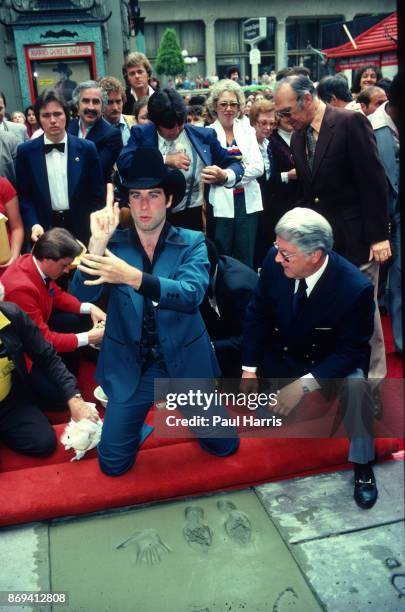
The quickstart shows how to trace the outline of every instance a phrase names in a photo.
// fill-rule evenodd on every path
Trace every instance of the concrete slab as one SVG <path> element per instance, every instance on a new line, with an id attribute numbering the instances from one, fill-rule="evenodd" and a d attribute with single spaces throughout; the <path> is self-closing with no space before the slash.
<path id="1" fill-rule="evenodd" d="M 296 479 L 262 485 L 255 488 L 268 513 L 278 526 L 284 539 L 291 544 L 351 531 L 398 521 L 404 518 L 404 461 L 394 461 L 376 465 L 374 469 L 379 492 L 378 500 L 373 508 L 367 511 L 359 509 L 353 499 L 353 474 L 351 470 Z"/>
<path id="2" fill-rule="evenodd" d="M 290 553 L 254 492 L 250 490 L 171 503 L 105 516 L 83 518 L 52 525 L 50 529 L 50 551 L 53 591 L 69 590 L 70 598 L 69 612 L 132 612 L 137 609 L 146 612 L 269 612 L 283 612 L 295 610 L 299 612 L 315 612 L 321 609 Z"/>
<path id="3" fill-rule="evenodd" d="M 400 612 L 404 610 L 405 583 L 404 553 L 405 549 L 404 526 L 401 522 L 386 526 L 378 527 L 300 544 L 293 547 L 296 558 L 314 588 L 322 599 L 328 612 L 363 612 L 367 610 L 374 612 Z"/>
<path id="4" fill-rule="evenodd" d="M 7 600 L 5 592 L 23 591 L 46 592 L 50 591 L 49 570 L 48 539 L 48 526 L 44 524 L 32 524 L 27 526 L 6 529 L 0 531 L 0 557 L 1 561 L 0 582 L 0 589 L 2 593 L 0 601 L 0 612 L 18 612 L 22 610 L 29 612 L 33 611 L 40 612 L 50 612 L 50 606 L 44 605 L 38 605 L 34 607 L 28 605 L 16 606 L 3 605 Z"/>

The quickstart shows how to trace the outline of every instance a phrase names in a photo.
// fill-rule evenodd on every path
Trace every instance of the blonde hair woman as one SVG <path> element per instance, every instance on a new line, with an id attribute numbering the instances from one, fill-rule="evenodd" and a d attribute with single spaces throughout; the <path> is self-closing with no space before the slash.
<path id="1" fill-rule="evenodd" d="M 264 173 L 264 166 L 254 130 L 245 119 L 238 118 L 245 105 L 245 99 L 242 89 L 236 82 L 229 79 L 224 79 L 215 84 L 207 101 L 208 111 L 217 118 L 210 127 L 216 131 L 219 142 L 237 160 L 241 160 L 244 167 L 244 175 L 241 181 L 232 190 L 219 186 L 210 186 L 209 201 L 212 206 L 215 223 L 214 239 L 220 253 L 231 256 L 252 267 L 254 263 L 254 255 L 258 221 L 258 213 L 263 209 L 260 188 L 256 179 Z"/>

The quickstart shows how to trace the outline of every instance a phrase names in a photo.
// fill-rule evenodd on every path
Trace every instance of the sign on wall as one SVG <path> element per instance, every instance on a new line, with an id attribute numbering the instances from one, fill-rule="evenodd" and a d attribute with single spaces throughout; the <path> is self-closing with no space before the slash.
<path id="1" fill-rule="evenodd" d="M 252 45 L 259 42 L 263 40 L 267 37 L 267 17 L 261 17 L 259 18 L 252 18 L 247 20 L 243 22 L 243 37 L 245 44 L 249 44 Z"/>
<path id="2" fill-rule="evenodd" d="M 94 43 L 71 45 L 34 45 L 25 47 L 25 52 L 32 103 L 44 89 L 52 88 L 60 92 L 68 102 L 72 99 L 72 93 L 78 83 L 95 78 L 96 74 L 94 51 Z"/>

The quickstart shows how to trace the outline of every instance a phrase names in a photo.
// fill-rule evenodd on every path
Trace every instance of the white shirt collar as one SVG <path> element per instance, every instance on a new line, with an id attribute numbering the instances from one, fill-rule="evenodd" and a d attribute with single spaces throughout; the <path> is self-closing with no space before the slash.
<path id="1" fill-rule="evenodd" d="M 155 90 L 148 84 L 148 91 L 146 95 L 146 96 L 150 97 L 154 92 L 155 94 Z M 138 97 L 134 89 L 132 88 L 131 87 L 131 92 L 133 96 L 136 101 L 138 100 Z"/>
<path id="2" fill-rule="evenodd" d="M 44 135 L 44 144 L 54 144 L 54 142 L 47 137 L 45 133 Z M 67 142 L 67 134 L 66 131 L 64 137 L 60 142 L 59 140 L 57 144 L 62 143 L 66 144 Z"/>
<path id="3" fill-rule="evenodd" d="M 388 101 L 378 107 L 375 112 L 370 115 L 369 118 L 370 121 L 374 130 L 384 127 L 389 127 L 396 135 L 398 138 L 398 130 L 395 124 L 388 113 L 387 113 L 385 109 Z"/>
<path id="4" fill-rule="evenodd" d="M 40 268 L 37 260 L 34 255 L 33 257 L 32 255 L 33 261 L 40 275 L 44 282 L 45 283 L 47 277 Z"/>
<path id="5" fill-rule="evenodd" d="M 329 259 L 329 255 L 326 255 L 325 261 L 322 265 L 316 272 L 309 276 L 305 278 L 307 286 L 306 292 L 308 298 L 316 284 L 319 280 L 324 272 L 327 266 Z M 299 279 L 296 279 L 294 293 L 298 290 Z"/>

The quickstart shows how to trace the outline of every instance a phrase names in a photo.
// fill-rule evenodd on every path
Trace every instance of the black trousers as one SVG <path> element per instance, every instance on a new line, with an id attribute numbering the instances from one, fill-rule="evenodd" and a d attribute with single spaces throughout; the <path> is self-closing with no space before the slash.
<path id="1" fill-rule="evenodd" d="M 22 388 L 21 381 L 13 377 L 13 385 L 11 391 L 5 399 L 0 402 L 0 441 L 10 448 L 23 454 L 35 456 L 45 456 L 50 454 L 55 450 L 57 443 L 56 435 L 48 420 L 37 405 L 27 396 Z"/>
<path id="2" fill-rule="evenodd" d="M 36 394 L 36 399 L 44 410 L 66 410 L 66 402 L 61 397 L 60 390 L 37 365 L 33 364 L 29 377 L 32 387 Z M 79 315 L 67 312 L 55 312 L 50 318 L 48 322 L 49 328 L 53 331 L 61 333 L 78 333 L 87 331 L 91 328 L 92 324 L 90 317 L 86 315 Z M 59 355 L 69 371 L 77 377 L 79 366 L 80 354 L 86 353 L 86 357 L 91 353 L 96 353 L 96 357 L 98 352 L 88 347 L 83 347 L 70 352 L 59 353 Z"/>
<path id="3" fill-rule="evenodd" d="M 174 214 L 169 208 L 168 221 L 174 226 L 197 231 L 203 231 L 202 206 L 197 206 L 199 207 L 187 208 Z"/>

